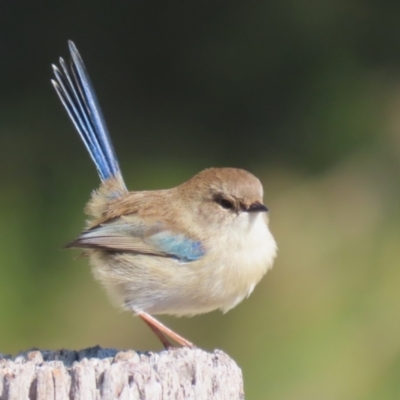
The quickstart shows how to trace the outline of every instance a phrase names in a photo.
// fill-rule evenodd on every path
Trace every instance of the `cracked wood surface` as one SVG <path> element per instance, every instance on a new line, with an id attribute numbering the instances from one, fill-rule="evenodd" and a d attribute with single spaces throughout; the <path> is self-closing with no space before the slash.
<path id="1" fill-rule="evenodd" d="M 0 400 L 23 400 L 27 399 L 38 400 L 111 400 L 115 399 L 128 400 L 174 400 L 187 399 L 200 400 L 204 399 L 229 400 L 244 400 L 242 373 L 236 363 L 220 350 L 209 353 L 199 349 L 179 348 L 157 353 L 113 350 L 95 347 L 79 351 L 62 350 L 56 351 L 32 350 L 13 357 L 0 354 Z"/>

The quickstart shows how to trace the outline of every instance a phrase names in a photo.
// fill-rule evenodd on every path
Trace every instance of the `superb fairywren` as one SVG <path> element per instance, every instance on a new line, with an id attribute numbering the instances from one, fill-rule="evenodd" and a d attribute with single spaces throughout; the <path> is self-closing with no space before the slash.
<path id="1" fill-rule="evenodd" d="M 60 58 L 60 68 L 53 65 L 56 80 L 51 81 L 97 168 L 101 181 L 99 189 L 93 192 L 85 210 L 88 217 L 85 230 L 68 247 L 83 248 L 90 260 L 94 274 L 120 306 L 140 316 L 157 335 L 165 347 L 170 347 L 168 337 L 185 346 L 193 346 L 190 342 L 166 327 L 149 314 L 193 315 L 219 309 L 225 312 L 234 307 L 252 292 L 255 286 L 271 266 L 276 255 L 276 243 L 268 228 L 268 209 L 263 203 L 263 189 L 259 179 L 245 170 L 233 168 L 212 168 L 204 170 L 182 184 L 171 189 L 163 190 L 129 192 L 126 188 L 99 104 L 82 60 L 74 43 L 70 41 L 69 46 L 72 59 L 70 67 Z"/>

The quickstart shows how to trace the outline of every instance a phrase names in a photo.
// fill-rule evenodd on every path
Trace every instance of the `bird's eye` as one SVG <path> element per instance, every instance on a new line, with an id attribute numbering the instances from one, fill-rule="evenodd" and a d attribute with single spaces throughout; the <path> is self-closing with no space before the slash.
<path id="1" fill-rule="evenodd" d="M 221 198 L 217 200 L 217 201 L 220 206 L 225 209 L 234 209 L 234 204 L 233 202 L 229 200 L 224 198 Z"/>

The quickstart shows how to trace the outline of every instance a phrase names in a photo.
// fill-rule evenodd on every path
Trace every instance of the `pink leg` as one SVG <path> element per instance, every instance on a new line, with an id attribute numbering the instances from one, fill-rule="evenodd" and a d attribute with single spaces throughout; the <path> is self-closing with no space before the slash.
<path id="1" fill-rule="evenodd" d="M 192 343 L 176 333 L 161 323 L 156 319 L 147 313 L 145 312 L 139 312 L 137 315 L 148 325 L 157 336 L 160 340 L 166 349 L 173 347 L 169 341 L 164 337 L 167 336 L 182 346 L 187 347 L 193 348 L 194 346 Z"/>

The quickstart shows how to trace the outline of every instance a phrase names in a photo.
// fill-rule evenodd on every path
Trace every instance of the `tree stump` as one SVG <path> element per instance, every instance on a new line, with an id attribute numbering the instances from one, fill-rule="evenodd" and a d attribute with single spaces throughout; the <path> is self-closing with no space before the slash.
<path id="1" fill-rule="evenodd" d="M 79 351 L 62 350 L 56 351 L 33 350 L 20 354 L 14 358 L 0 354 L 0 400 L 23 400 L 27 399 L 38 400 L 112 400 L 116 399 L 127 400 L 177 400 L 181 399 L 206 400 L 212 399 L 225 400 L 244 399 L 242 376 L 241 371 L 234 361 L 219 349 L 210 354 L 200 349 L 179 348 L 157 353 L 145 353 L 130 351 L 120 351 L 95 347 Z"/>

